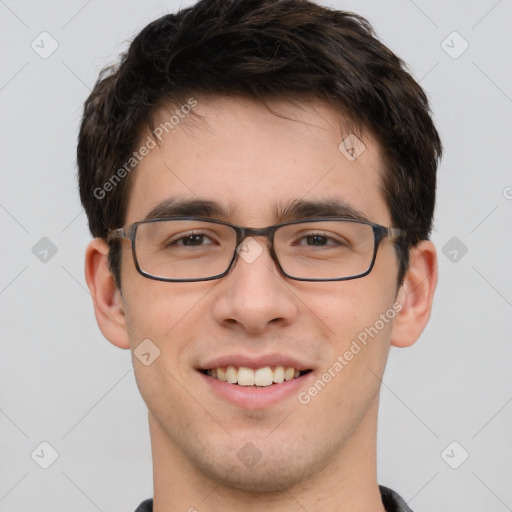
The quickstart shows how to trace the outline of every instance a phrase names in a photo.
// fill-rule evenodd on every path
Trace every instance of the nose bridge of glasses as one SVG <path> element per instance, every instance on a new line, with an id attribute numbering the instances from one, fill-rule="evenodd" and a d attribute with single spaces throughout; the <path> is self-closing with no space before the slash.
<path id="1" fill-rule="evenodd" d="M 274 257 L 274 234 L 278 226 L 269 226 L 264 228 L 251 228 L 241 227 L 238 232 L 238 236 L 237 247 L 240 247 L 248 238 L 252 238 L 261 237 L 265 238 L 265 245 L 268 245 L 270 252 L 271 256 Z M 260 245 L 262 245 L 256 239 L 255 241 Z"/>
<path id="2" fill-rule="evenodd" d="M 264 237 L 268 239 L 268 240 L 272 242 L 273 234 L 276 228 L 275 226 L 268 226 L 270 227 L 258 228 L 250 228 L 242 227 L 239 234 L 240 238 L 239 243 L 243 242 L 246 238 L 251 237 Z"/>
<path id="3" fill-rule="evenodd" d="M 235 260 L 241 257 L 244 261 L 249 262 L 253 261 L 264 252 L 264 244 L 269 248 L 271 258 L 277 263 L 277 256 L 276 256 L 273 244 L 273 239 L 274 233 L 277 228 L 276 226 L 270 226 L 268 227 L 260 228 L 238 227 L 237 232 L 237 241 L 235 251 Z M 256 238 L 262 238 L 267 239 L 263 241 L 257 241 Z M 248 242 L 248 239 L 252 239 L 252 242 Z"/>

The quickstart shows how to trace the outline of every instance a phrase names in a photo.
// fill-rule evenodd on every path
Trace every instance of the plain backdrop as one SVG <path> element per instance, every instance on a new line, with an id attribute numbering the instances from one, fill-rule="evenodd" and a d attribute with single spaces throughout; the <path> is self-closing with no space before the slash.
<path id="1" fill-rule="evenodd" d="M 137 32 L 152 20 L 191 2 L 155 0 L 136 1 L 64 0 L 0 0 L 0 174 L 0 220 L 1 226 L 0 287 L 0 512 L 58 511 L 89 512 L 128 512 L 152 494 L 152 473 L 146 409 L 136 387 L 129 353 L 113 347 L 103 338 L 95 322 L 91 300 L 83 277 L 83 255 L 90 236 L 77 193 L 75 151 L 82 106 L 102 67 L 115 61 Z M 430 324 L 416 345 L 407 349 L 392 349 L 383 383 L 378 442 L 378 481 L 398 491 L 415 512 L 435 511 L 480 512 L 512 510 L 512 382 L 511 378 L 512 248 L 512 43 L 512 1 L 508 0 L 332 0 L 323 4 L 356 12 L 368 18 L 385 44 L 403 58 L 428 94 L 445 149 L 439 175 L 434 241 L 439 249 L 440 279 Z"/>

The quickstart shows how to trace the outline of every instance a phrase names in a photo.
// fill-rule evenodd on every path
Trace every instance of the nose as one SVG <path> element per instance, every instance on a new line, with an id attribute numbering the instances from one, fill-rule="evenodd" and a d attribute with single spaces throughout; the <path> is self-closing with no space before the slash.
<path id="1" fill-rule="evenodd" d="M 217 288 L 218 292 L 214 307 L 214 315 L 217 322 L 225 326 L 237 327 L 251 333 L 263 332 L 270 324 L 284 326 L 293 323 L 298 315 L 298 302 L 285 278 L 280 272 L 278 266 L 271 256 L 269 247 L 264 237 L 247 237 L 237 250 L 237 261 L 227 276 L 223 277 Z"/>

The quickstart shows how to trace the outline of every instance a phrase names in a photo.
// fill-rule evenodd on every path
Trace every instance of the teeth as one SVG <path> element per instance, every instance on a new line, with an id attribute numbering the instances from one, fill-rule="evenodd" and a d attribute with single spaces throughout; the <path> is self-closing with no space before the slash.
<path id="1" fill-rule="evenodd" d="M 289 381 L 293 379 L 295 374 L 295 369 L 290 367 L 285 369 L 284 379 L 287 381 Z"/>
<path id="2" fill-rule="evenodd" d="M 207 374 L 222 381 L 243 386 L 253 386 L 264 387 L 284 382 L 292 380 L 300 376 L 300 371 L 292 367 L 277 366 L 274 368 L 267 366 L 255 370 L 247 367 L 239 367 L 229 366 L 227 367 L 220 367 L 207 370 Z"/>
<path id="3" fill-rule="evenodd" d="M 284 367 L 282 366 L 278 366 L 274 369 L 273 382 L 276 383 L 281 383 L 284 381 L 285 371 Z"/>
<path id="4" fill-rule="evenodd" d="M 228 366 L 226 369 L 226 381 L 229 383 L 237 383 L 238 377 L 238 371 L 232 366 Z"/>
<path id="5" fill-rule="evenodd" d="M 254 372 L 254 381 L 257 386 L 270 386 L 273 382 L 273 370 L 269 367 L 266 367 L 258 369 Z"/>
<path id="6" fill-rule="evenodd" d="M 240 367 L 238 371 L 238 384 L 242 386 L 253 386 L 255 383 L 255 373 L 252 369 L 244 367 Z"/>

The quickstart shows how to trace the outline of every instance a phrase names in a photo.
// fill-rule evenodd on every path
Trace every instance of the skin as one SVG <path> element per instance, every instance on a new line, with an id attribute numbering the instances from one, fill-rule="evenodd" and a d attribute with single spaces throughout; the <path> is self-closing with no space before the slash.
<path id="1" fill-rule="evenodd" d="M 336 510 L 342 512 L 383 511 L 376 476 L 376 436 L 379 390 L 390 345 L 405 347 L 414 344 L 428 321 L 437 279 L 436 251 L 432 243 L 424 240 L 411 250 L 411 265 L 402 286 L 397 289 L 398 260 L 390 239 L 382 241 L 372 273 L 363 278 L 342 282 L 298 282 L 281 276 L 262 238 L 255 237 L 265 251 L 251 264 L 239 259 L 232 272 L 220 280 L 190 283 L 165 283 L 144 278 L 135 270 L 129 240 L 124 240 L 121 272 L 122 294 L 116 287 L 107 265 L 107 244 L 101 239 L 92 240 L 86 252 L 86 279 L 94 301 L 97 321 L 105 337 L 116 346 L 133 350 L 147 337 L 160 348 L 160 356 L 148 367 L 133 357 L 136 380 L 148 408 L 154 467 L 154 511 L 161 512 L 196 509 L 200 511 L 255 511 Z M 352 163 L 337 148 L 347 134 L 337 114 L 321 100 L 304 103 L 273 102 L 272 107 L 290 119 L 279 118 L 254 101 L 236 98 L 198 98 L 197 112 L 206 117 L 207 124 L 187 119 L 164 137 L 162 146 L 151 151 L 134 172 L 125 225 L 140 220 L 158 203 L 170 196 L 214 200 L 234 210 L 226 220 L 243 226 L 264 227 L 275 223 L 271 204 L 296 199 L 341 199 L 365 214 L 371 221 L 391 227 L 391 217 L 380 187 L 383 171 L 379 147 L 369 132 L 362 135 L 366 150 Z M 252 354 L 283 353 L 309 362 L 315 376 L 306 389 L 347 350 L 359 333 L 376 322 L 397 300 L 403 309 L 306 406 L 299 403 L 295 394 L 265 409 L 248 410 L 216 397 L 196 370 L 207 358 L 236 353 Z M 250 469 L 242 465 L 236 454 L 248 441 L 258 448 L 262 458 Z M 155 124 L 169 117 L 168 112 L 159 111 Z"/>

